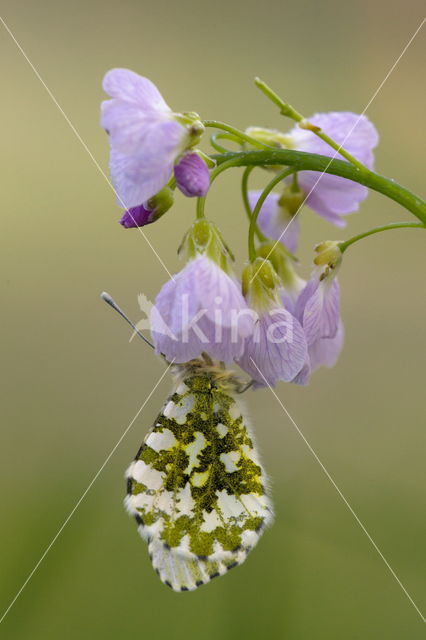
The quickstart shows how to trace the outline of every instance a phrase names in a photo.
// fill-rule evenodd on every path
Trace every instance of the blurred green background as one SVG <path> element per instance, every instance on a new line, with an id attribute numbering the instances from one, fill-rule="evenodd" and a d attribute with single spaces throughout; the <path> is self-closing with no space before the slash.
<path id="1" fill-rule="evenodd" d="M 2 487 L 0 610 L 5 610 L 163 372 L 163 364 L 142 343 L 130 342 L 125 324 L 100 301 L 99 293 L 106 288 L 135 319 L 140 319 L 136 295 L 142 291 L 152 299 L 168 276 L 138 231 L 123 231 L 112 192 L 6 31 L 1 27 L 2 110 L 2 227 L 1 272 L 3 389 L 0 474 Z M 0 636 L 11 640 L 124 638 L 229 639 L 234 638 L 331 639 L 423 639 L 423 622 L 269 391 L 247 395 L 264 461 L 272 481 L 277 520 L 244 566 L 194 593 L 175 594 L 162 585 L 151 569 L 145 546 L 122 507 L 123 474 L 169 390 L 170 380 L 164 379 L 1 625 Z M 109 68 L 122 65 L 152 78 L 175 110 L 197 110 L 203 117 L 223 120 L 241 128 L 254 124 L 286 128 L 287 124 L 253 86 L 252 78 L 259 74 L 306 115 L 323 110 L 362 111 L 421 21 L 423 2 L 390 0 L 265 2 L 185 1 L 59 2 L 47 1 L 15 3 L 4 0 L 2 15 L 103 169 L 107 170 L 108 142 L 97 123 L 103 73 Z M 346 346 L 337 367 L 317 372 L 308 389 L 282 384 L 277 393 L 418 605 L 424 606 L 425 586 L 421 569 L 425 528 L 422 499 L 425 404 L 425 236 L 418 230 L 401 230 L 371 237 L 349 250 L 341 271 Z M 376 159 L 378 170 L 422 194 L 421 154 L 424 144 L 424 32 L 419 34 L 367 111 L 382 136 Z M 345 237 L 382 223 L 410 219 L 410 214 L 374 192 L 343 231 L 337 230 L 307 210 L 302 213 L 304 274 L 308 275 L 313 245 L 323 239 Z M 207 214 L 217 221 L 241 264 L 245 256 L 237 169 L 217 181 L 208 198 Z M 145 231 L 172 273 L 180 268 L 175 247 L 193 218 L 195 203 L 180 197 L 170 214 Z"/>

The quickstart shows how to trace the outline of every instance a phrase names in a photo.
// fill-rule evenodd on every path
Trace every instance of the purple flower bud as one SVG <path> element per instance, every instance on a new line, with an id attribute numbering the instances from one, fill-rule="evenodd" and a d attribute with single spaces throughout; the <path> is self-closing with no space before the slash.
<path id="1" fill-rule="evenodd" d="M 188 153 L 176 164 L 174 170 L 177 186 L 184 195 L 188 197 L 203 197 L 207 194 L 210 184 L 210 177 L 209 170 L 204 160 L 197 153 Z"/>
<path id="2" fill-rule="evenodd" d="M 126 228 L 130 228 L 141 227 L 154 222 L 170 209 L 173 204 L 174 198 L 173 191 L 168 187 L 164 187 L 162 190 L 146 202 L 138 206 L 130 208 L 125 212 L 120 221 L 120 224 Z"/>
<path id="3" fill-rule="evenodd" d="M 152 217 L 152 210 L 145 208 L 144 205 L 139 205 L 139 206 L 128 209 L 123 215 L 119 222 L 123 227 L 128 228 L 133 228 L 140 227 L 144 226 L 153 222 Z"/>

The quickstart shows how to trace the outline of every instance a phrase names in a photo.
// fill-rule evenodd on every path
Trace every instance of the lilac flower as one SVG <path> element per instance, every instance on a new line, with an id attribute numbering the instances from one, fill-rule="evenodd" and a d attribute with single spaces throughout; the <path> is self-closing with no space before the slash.
<path id="1" fill-rule="evenodd" d="M 337 331 L 333 338 L 321 338 L 309 348 L 310 367 L 311 373 L 321 366 L 325 366 L 329 368 L 333 367 L 336 363 L 343 346 L 344 336 L 344 329 L 342 320 L 340 318 L 339 321 Z"/>
<path id="2" fill-rule="evenodd" d="M 366 198 L 368 191 L 366 187 L 341 177 L 309 171 L 298 172 L 298 180 L 300 188 L 304 191 L 307 197 L 306 204 L 317 213 L 337 226 L 345 226 L 346 223 L 341 216 L 358 210 L 360 202 Z M 369 168 L 373 168 L 374 161 L 373 148 L 378 144 L 378 134 L 373 124 L 363 115 L 359 115 L 349 112 L 331 112 L 316 114 L 307 120 L 319 127 L 345 149 Z M 335 153 L 333 149 L 311 131 L 296 126 L 289 134 L 291 148 L 332 157 Z M 337 159 L 342 159 L 341 154 L 336 154 Z"/>
<path id="3" fill-rule="evenodd" d="M 295 253 L 297 249 L 300 229 L 298 216 L 294 217 L 286 207 L 280 206 L 280 196 L 276 193 L 270 193 L 265 200 L 258 215 L 257 222 L 260 229 L 267 237 L 281 242 L 291 253 Z M 262 192 L 260 191 L 249 191 L 248 197 L 251 210 L 253 211 Z"/>
<path id="4" fill-rule="evenodd" d="M 252 321 L 250 312 L 240 290 L 240 286 L 212 260 L 204 255 L 199 255 L 193 259 L 171 280 L 164 285 L 157 297 L 155 305 L 151 313 L 151 329 L 156 351 L 163 354 L 168 361 L 186 362 L 201 355 L 205 350 L 212 358 L 229 363 L 236 357 L 240 356 L 243 348 L 244 337 L 252 330 Z"/>
<path id="5" fill-rule="evenodd" d="M 210 184 L 210 177 L 209 170 L 204 160 L 195 153 L 187 153 L 175 166 L 174 170 L 177 186 L 184 195 L 188 197 L 203 197 L 207 194 Z"/>
<path id="6" fill-rule="evenodd" d="M 300 294 L 306 285 L 306 281 L 301 278 L 295 274 L 293 280 L 292 284 L 285 284 L 285 286 L 280 289 L 280 297 L 283 304 L 286 309 L 295 316 L 295 307 Z"/>
<path id="7" fill-rule="evenodd" d="M 297 320 L 282 306 L 277 306 L 260 314 L 254 328 L 254 332 L 246 340 L 243 354 L 237 361 L 240 367 L 249 374 L 258 386 L 275 386 L 278 380 L 291 381 L 301 370 L 306 360 L 307 354 L 306 340 L 302 328 Z"/>
<path id="8" fill-rule="evenodd" d="M 340 315 L 340 288 L 334 273 L 328 271 L 321 280 L 319 269 L 316 269 L 311 278 L 298 297 L 295 307 L 295 315 L 303 326 L 308 346 L 308 357 L 302 370 L 293 381 L 298 384 L 307 384 L 311 373 L 321 366 L 333 367 L 336 362 L 342 348 L 344 334 L 342 321 Z"/>
<path id="9" fill-rule="evenodd" d="M 312 345 L 321 338 L 334 338 L 337 332 L 340 318 L 340 288 L 337 279 L 329 276 L 321 280 L 317 272 L 315 272 L 302 291 L 296 303 L 295 310 L 295 314 L 301 323 L 304 329 L 308 346 Z"/>
<path id="10" fill-rule="evenodd" d="M 156 194 L 166 185 L 173 173 L 174 164 L 182 152 L 194 144 L 202 129 L 202 124 L 194 122 L 188 127 L 179 122 L 183 118 L 172 112 L 153 83 L 149 80 L 127 69 L 111 69 L 104 77 L 103 88 L 112 99 L 104 101 L 101 106 L 101 125 L 108 132 L 111 147 L 110 164 L 111 175 L 120 205 L 126 208 L 136 207 L 144 203 Z"/>
<path id="11" fill-rule="evenodd" d="M 236 360 L 240 367 L 249 374 L 256 383 L 256 386 L 275 385 L 278 380 L 290 381 L 299 373 L 307 359 L 307 345 L 303 330 L 299 322 L 283 305 L 280 298 L 280 283 L 270 262 L 259 258 L 246 268 L 243 277 L 243 284 L 248 301 L 258 315 L 254 330 L 246 339 L 242 356 Z"/>

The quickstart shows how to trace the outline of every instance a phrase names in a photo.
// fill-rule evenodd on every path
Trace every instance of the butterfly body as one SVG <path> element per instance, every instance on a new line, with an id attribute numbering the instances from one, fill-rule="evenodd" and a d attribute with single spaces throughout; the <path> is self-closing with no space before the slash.
<path id="1" fill-rule="evenodd" d="M 127 485 L 126 508 L 136 519 L 140 535 L 147 541 L 152 564 L 162 581 L 176 591 L 192 590 L 242 563 L 257 542 L 266 525 L 272 521 L 272 507 L 266 492 L 266 478 L 238 397 L 240 382 L 229 372 L 202 359 L 174 366 L 175 387 L 127 472 Z"/>

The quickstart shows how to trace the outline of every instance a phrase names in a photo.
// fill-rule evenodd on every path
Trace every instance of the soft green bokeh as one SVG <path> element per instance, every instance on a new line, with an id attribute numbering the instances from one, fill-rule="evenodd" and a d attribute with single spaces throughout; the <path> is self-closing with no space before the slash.
<path id="1" fill-rule="evenodd" d="M 128 343 L 129 334 L 123 322 L 100 301 L 99 293 L 105 288 L 138 320 L 137 292 L 153 297 L 167 276 L 140 233 L 119 228 L 114 195 L 4 28 L 0 40 L 3 70 L 2 113 L 2 341 L 3 389 L 0 474 L 3 488 L 1 539 L 0 604 L 5 610 L 163 372 L 163 364 L 140 342 Z M 247 395 L 276 506 L 276 521 L 244 566 L 194 593 L 176 595 L 163 586 L 151 569 L 145 547 L 122 508 L 123 475 L 170 387 L 167 379 L 161 383 L 1 625 L 0 636 L 12 640 L 155 638 L 222 640 L 238 638 L 416 640 L 424 637 L 421 619 L 272 395 L 267 390 Z M 422 2 L 379 1 L 222 2 L 146 2 L 16 2 L 4 1 L 2 15 L 102 168 L 107 169 L 107 140 L 97 123 L 103 73 L 112 66 L 127 66 L 154 79 L 172 106 L 240 126 L 287 126 L 252 84 L 253 75 L 261 76 L 307 116 L 318 110 L 363 110 L 422 19 Z M 425 523 L 422 511 L 425 336 L 425 235 L 421 231 L 406 229 L 375 236 L 347 250 L 341 273 L 346 345 L 337 367 L 317 373 L 308 389 L 282 385 L 277 393 L 417 604 L 424 607 L 425 589 L 421 570 Z M 367 111 L 382 135 L 376 158 L 378 170 L 421 194 L 424 135 L 424 34 L 420 32 Z M 374 193 L 341 232 L 307 211 L 302 214 L 304 273 L 308 274 L 313 244 L 324 239 L 345 238 L 377 224 L 410 219 L 409 213 Z M 217 221 L 241 264 L 246 254 L 238 180 L 240 169 L 219 178 L 207 200 L 206 213 Z M 171 212 L 145 232 L 171 272 L 179 268 L 175 247 L 194 216 L 194 203 L 181 197 Z"/>

